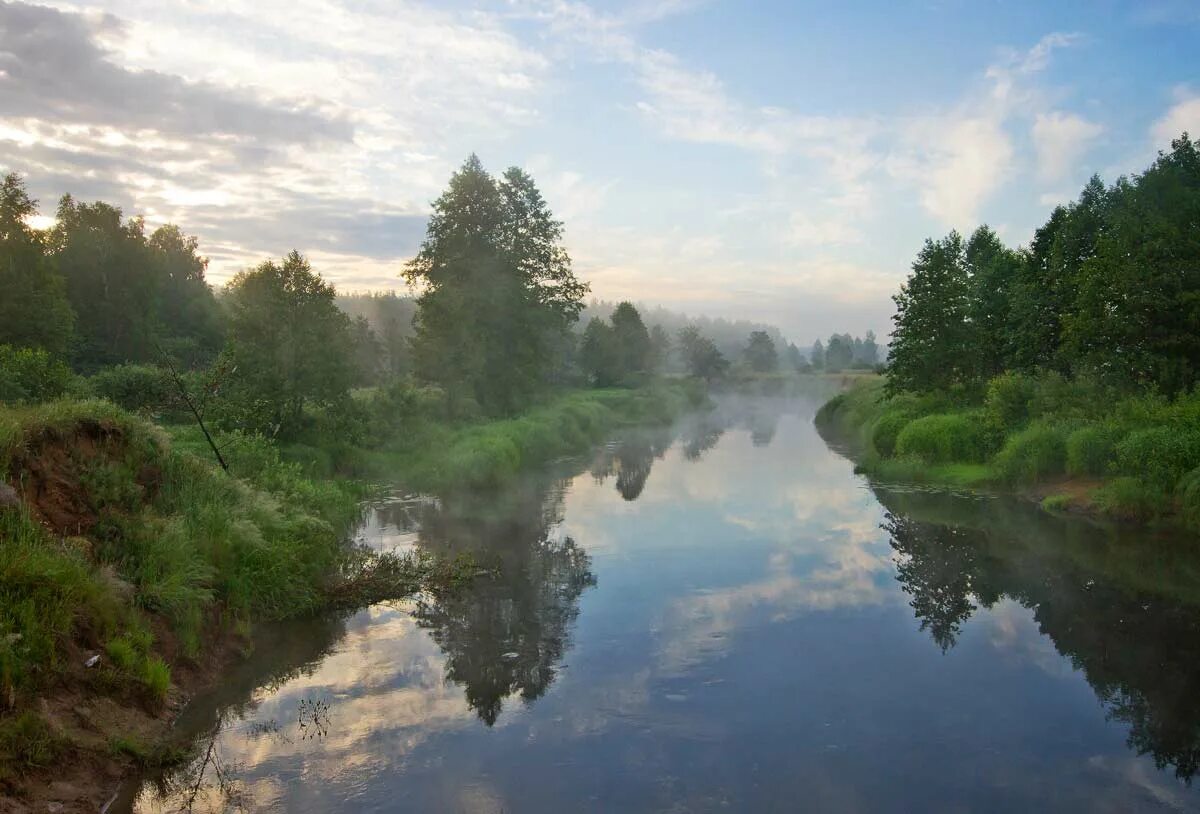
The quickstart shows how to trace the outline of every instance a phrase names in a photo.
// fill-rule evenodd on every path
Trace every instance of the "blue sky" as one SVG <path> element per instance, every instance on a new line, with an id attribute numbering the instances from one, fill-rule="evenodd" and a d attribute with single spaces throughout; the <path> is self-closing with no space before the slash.
<path id="1" fill-rule="evenodd" d="M 1181 129 L 1200 130 L 1200 2 L 1139 2 L 741 2 L 705 0 L 406 2 L 317 0 L 146 3 L 142 0 L 110 0 L 102 3 L 0 4 L 0 167 L 22 171 L 48 215 L 61 191 L 115 202 L 152 223 L 172 220 L 198 235 L 216 284 L 248 264 L 298 248 L 343 289 L 404 288 L 397 273 L 421 237 L 428 208 L 453 169 L 473 150 L 494 172 L 514 163 L 529 168 L 564 221 L 576 268 L 598 297 L 653 302 L 693 313 L 766 319 L 803 344 L 834 331 L 887 333 L 892 294 L 924 238 L 988 221 L 1011 245 L 1022 245 L 1055 203 L 1070 199 L 1093 172 L 1108 179 L 1141 169 Z"/>

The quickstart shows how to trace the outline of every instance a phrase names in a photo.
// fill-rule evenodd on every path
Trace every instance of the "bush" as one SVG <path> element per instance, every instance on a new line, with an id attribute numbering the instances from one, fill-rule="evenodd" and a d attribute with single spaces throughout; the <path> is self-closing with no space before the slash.
<path id="1" fill-rule="evenodd" d="M 0 345 L 0 402 L 23 403 L 43 402 L 60 397 L 70 388 L 74 377 L 67 365 L 43 349 L 18 348 L 8 345 Z"/>
<path id="2" fill-rule="evenodd" d="M 128 410 L 146 413 L 160 411 L 169 405 L 173 398 L 173 383 L 167 370 L 149 365 L 125 364 L 103 369 L 88 379 L 88 383 L 94 395 L 104 398 Z"/>
<path id="3" fill-rule="evenodd" d="M 133 644 L 127 638 L 117 638 L 109 641 L 106 647 L 106 651 L 109 659 L 116 668 L 123 671 L 131 671 L 137 663 L 137 652 Z"/>
<path id="4" fill-rule="evenodd" d="M 912 420 L 911 415 L 905 411 L 887 411 L 874 424 L 871 429 L 871 444 L 877 454 L 885 458 L 893 457 L 898 437 L 903 430 Z"/>
<path id="5" fill-rule="evenodd" d="M 1156 518 L 1166 513 L 1171 507 L 1171 501 L 1167 494 L 1152 484 L 1146 483 L 1140 478 L 1124 476 L 1113 479 L 1098 490 L 1096 496 L 1097 504 L 1107 513 L 1129 519 L 1145 521 Z"/>
<path id="6" fill-rule="evenodd" d="M 928 463 L 965 462 L 981 462 L 987 457 L 987 445 L 985 433 L 978 416 L 962 413 L 927 415 L 912 421 L 900 431 L 895 444 L 895 454 L 899 457 L 914 456 Z"/>
<path id="7" fill-rule="evenodd" d="M 985 413 L 990 426 L 1003 430 L 1009 430 L 1025 424 L 1030 416 L 1030 406 L 1035 394 L 1035 381 L 1028 376 L 1015 372 L 1009 371 L 995 377 L 988 383 L 985 399 Z"/>
<path id="8" fill-rule="evenodd" d="M 1174 427 L 1156 427 L 1135 431 L 1115 446 L 1117 469 L 1123 473 L 1142 477 L 1162 490 L 1171 490 L 1184 475 L 1200 465 L 1200 430 Z"/>
<path id="9" fill-rule="evenodd" d="M 1002 477 L 1011 482 L 1035 482 L 1045 477 L 1063 474 L 1066 462 L 1066 433 L 1060 428 L 1045 424 L 1036 424 L 1010 437 L 996 457 L 995 464 Z"/>
<path id="10" fill-rule="evenodd" d="M 1115 447 L 1118 434 L 1115 429 L 1098 425 L 1089 425 L 1077 429 L 1068 436 L 1066 443 L 1066 468 L 1068 473 L 1074 476 L 1100 476 L 1107 473 L 1115 458 Z"/>
<path id="11" fill-rule="evenodd" d="M 1200 529 L 1200 468 L 1196 468 L 1182 478 L 1177 488 L 1177 493 L 1180 515 L 1185 523 L 1193 529 Z"/>

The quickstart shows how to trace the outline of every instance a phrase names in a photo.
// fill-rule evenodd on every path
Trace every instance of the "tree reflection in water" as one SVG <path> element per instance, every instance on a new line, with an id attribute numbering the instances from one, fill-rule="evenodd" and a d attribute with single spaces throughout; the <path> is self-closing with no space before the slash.
<path id="1" fill-rule="evenodd" d="M 480 580 L 468 589 L 418 603 L 415 615 L 419 625 L 428 630 L 445 654 L 447 677 L 464 688 L 468 704 L 489 727 L 497 720 L 505 699 L 517 693 L 526 703 L 540 698 L 555 679 L 563 655 L 569 646 L 570 629 L 579 612 L 577 603 L 583 591 L 596 584 L 588 554 L 571 539 L 558 533 L 565 481 L 546 482 L 529 481 L 506 496 L 456 495 L 423 507 L 417 546 L 431 553 L 451 556 L 467 550 L 495 568 L 495 578 Z"/>
<path id="2" fill-rule="evenodd" d="M 669 429 L 656 429 L 628 433 L 620 439 L 598 450 L 590 467 L 590 471 L 597 483 L 602 483 L 609 477 L 616 474 L 616 491 L 627 501 L 634 501 L 641 495 L 652 468 L 655 459 L 661 459 L 671 445 L 674 435 Z"/>
<path id="3" fill-rule="evenodd" d="M 1040 630 L 1085 677 L 1105 707 L 1109 718 L 1128 725 L 1128 746 L 1141 755 L 1150 754 L 1159 768 L 1173 767 L 1176 776 L 1190 783 L 1200 766 L 1200 624 L 1200 596 L 1194 552 L 1165 539 L 1149 539 L 1139 543 L 1099 527 L 1090 528 L 1078 521 L 1046 531 L 1046 516 L 1024 528 L 1003 528 L 1000 511 L 1010 518 L 1019 511 L 1007 504 L 990 517 L 984 512 L 960 526 L 947 523 L 944 514 L 935 522 L 923 522 L 892 508 L 883 526 L 897 555 L 897 576 L 921 625 L 944 651 L 953 647 L 963 624 L 980 605 L 987 609 L 1006 596 L 1031 610 Z M 899 496 L 884 492 L 877 495 L 890 509 L 900 503 L 914 512 L 938 515 L 935 497 Z"/>

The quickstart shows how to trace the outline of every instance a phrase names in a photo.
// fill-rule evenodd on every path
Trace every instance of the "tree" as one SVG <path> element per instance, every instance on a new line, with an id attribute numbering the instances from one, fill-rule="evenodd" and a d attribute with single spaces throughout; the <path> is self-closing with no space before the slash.
<path id="1" fill-rule="evenodd" d="M 1021 271 L 1022 256 L 1003 245 L 994 231 L 984 224 L 976 230 L 967 241 L 964 256 L 970 283 L 970 305 L 968 314 L 973 334 L 972 340 L 978 355 L 978 375 L 987 380 L 1007 369 L 1012 361 L 1012 343 L 1009 334 L 1012 317 L 1013 287 Z"/>
<path id="2" fill-rule="evenodd" d="M 649 370 L 659 372 L 665 369 L 668 363 L 672 347 L 672 343 L 670 335 L 662 325 L 655 324 L 650 330 L 650 350 L 648 366 Z"/>
<path id="3" fill-rule="evenodd" d="M 774 343 L 765 331 L 755 331 L 750 334 L 747 346 L 743 353 L 747 363 L 753 371 L 763 373 L 772 372 L 778 369 L 778 355 Z"/>
<path id="4" fill-rule="evenodd" d="M 355 371 L 354 380 L 355 384 L 366 386 L 378 383 L 385 364 L 384 348 L 367 319 L 362 316 L 356 316 L 350 324 L 350 342 L 353 354 Z"/>
<path id="5" fill-rule="evenodd" d="M 23 180 L 14 173 L 9 173 L 0 184 L 0 343 L 20 347 L 40 348 L 61 357 L 68 353 L 73 333 L 75 315 L 68 301 L 64 281 L 54 270 L 46 256 L 42 237 L 28 226 L 28 219 L 37 214 L 36 202 L 28 196 Z"/>
<path id="6" fill-rule="evenodd" d="M 612 328 L 598 317 L 593 317 L 586 326 L 580 348 L 580 364 L 591 383 L 598 387 L 611 387 L 619 381 L 621 373 L 617 348 Z"/>
<path id="7" fill-rule="evenodd" d="M 895 326 L 889 357 L 888 392 L 937 390 L 972 381 L 975 369 L 968 313 L 970 300 L 962 237 L 956 232 L 938 241 L 927 240 L 912 267 L 912 273 L 893 298 L 897 310 L 893 320 Z"/>
<path id="8" fill-rule="evenodd" d="M 1185 132 L 1145 173 L 1130 182 L 1123 179 L 1103 195 L 1088 185 L 1077 209 L 1085 208 L 1085 198 L 1103 201 L 1103 222 L 1096 226 L 1091 211 L 1099 207 L 1089 204 L 1088 221 L 1078 231 L 1096 235 L 1093 252 L 1082 261 L 1077 278 L 1078 295 L 1063 321 L 1063 354 L 1077 367 L 1124 385 L 1155 386 L 1170 395 L 1190 390 L 1200 379 L 1200 234 L 1200 142 L 1192 142 Z"/>
<path id="9" fill-rule="evenodd" d="M 810 354 L 810 362 L 814 369 L 824 369 L 826 364 L 824 344 L 818 338 L 813 345 Z"/>
<path id="10" fill-rule="evenodd" d="M 694 326 L 688 326 L 680 330 L 678 342 L 686 367 L 690 375 L 704 379 L 709 382 L 721 378 L 728 372 L 729 362 L 709 338 L 702 336 Z"/>
<path id="11" fill-rule="evenodd" d="M 240 272 L 229 284 L 225 300 L 229 310 L 229 336 L 225 351 L 231 375 L 230 386 L 238 423 L 247 428 L 286 436 L 298 429 L 306 403 L 328 407 L 345 398 L 354 375 L 349 318 L 334 305 L 335 289 L 312 270 L 307 260 L 294 250 L 280 263 L 266 261 L 253 270 Z"/>
<path id="12" fill-rule="evenodd" d="M 617 364 L 622 377 L 626 379 L 648 372 L 650 365 L 652 348 L 650 336 L 636 308 L 630 302 L 620 302 L 610 318 Z"/>
<path id="13" fill-rule="evenodd" d="M 854 339 L 848 334 L 832 334 L 825 351 L 825 369 L 831 372 L 838 372 L 850 367 L 854 360 Z"/>
<path id="14" fill-rule="evenodd" d="M 462 409 L 472 401 L 491 413 L 507 413 L 519 408 L 548 377 L 553 356 L 545 349 L 576 320 L 586 288 L 571 272 L 569 257 L 561 245 L 562 223 L 554 220 L 530 176 L 513 167 L 498 184 L 473 154 L 451 178 L 447 189 L 434 203 L 425 239 L 416 257 L 405 268 L 409 283 L 424 285 L 415 321 L 414 360 L 418 377 L 444 386 L 454 409 Z"/>
<path id="15" fill-rule="evenodd" d="M 860 349 L 855 359 L 867 366 L 872 367 L 878 364 L 879 359 L 878 354 L 878 346 L 875 333 L 868 329 L 861 343 Z"/>
<path id="16" fill-rule="evenodd" d="M 210 361 L 219 352 L 224 338 L 221 312 L 212 291 L 205 278 L 208 260 L 199 254 L 196 236 L 186 236 L 176 225 L 168 224 L 156 229 L 148 241 L 157 282 L 158 296 L 155 310 L 156 332 L 163 340 L 162 344 L 190 368 Z"/>

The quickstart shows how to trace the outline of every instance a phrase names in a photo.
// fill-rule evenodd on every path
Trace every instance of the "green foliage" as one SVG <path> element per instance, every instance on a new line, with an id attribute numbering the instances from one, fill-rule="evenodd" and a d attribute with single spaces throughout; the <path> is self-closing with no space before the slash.
<path id="1" fill-rule="evenodd" d="M 1037 423 L 1009 437 L 996 457 L 995 464 L 1002 477 L 1009 482 L 1035 482 L 1051 476 L 1060 475 L 1065 471 L 1067 454 L 1066 449 L 1066 433 L 1061 427 L 1041 423 Z"/>
<path id="2" fill-rule="evenodd" d="M 987 440 L 978 416 L 959 413 L 927 415 L 910 421 L 898 434 L 895 445 L 895 454 L 899 457 L 916 457 L 928 463 L 961 462 L 983 462 L 987 455 Z"/>
<path id="3" fill-rule="evenodd" d="M 728 373 L 729 362 L 710 339 L 702 335 L 695 326 L 687 326 L 679 332 L 678 342 L 687 371 L 690 375 L 710 382 L 721 379 Z"/>
<path id="4" fill-rule="evenodd" d="M 152 699 L 159 704 L 165 701 L 171 682 L 171 672 L 169 667 L 160 657 L 150 656 L 143 663 L 140 675 L 140 679 Z"/>
<path id="5" fill-rule="evenodd" d="M 169 374 L 165 369 L 149 365 L 128 364 L 106 367 L 87 379 L 88 386 L 94 395 L 107 399 L 128 410 L 140 412 L 155 412 L 163 409 L 175 400 L 174 386 Z"/>
<path id="6" fill-rule="evenodd" d="M 1137 477 L 1122 476 L 1113 479 L 1103 485 L 1096 493 L 1096 503 L 1108 514 L 1132 520 L 1147 521 L 1155 519 L 1167 513 L 1171 507 L 1170 497 L 1160 488 Z"/>
<path id="7" fill-rule="evenodd" d="M 985 399 L 985 411 L 989 425 L 1007 431 L 1021 426 L 1029 420 L 1031 412 L 1031 404 L 1035 395 L 1036 383 L 1030 376 L 1014 371 L 1008 371 L 993 378 L 988 382 Z"/>
<path id="8" fill-rule="evenodd" d="M 113 666 L 122 671 L 132 671 L 137 663 L 139 654 L 131 640 L 125 637 L 109 640 L 105 648 L 106 653 Z"/>
<path id="9" fill-rule="evenodd" d="M 1068 436 L 1066 444 L 1066 468 L 1068 473 L 1075 476 L 1102 476 L 1108 472 L 1115 459 L 1115 448 L 1119 434 L 1112 428 L 1101 425 L 1087 425 L 1077 429 Z"/>
<path id="10" fill-rule="evenodd" d="M 893 298 L 896 305 L 895 326 L 889 358 L 888 392 L 943 390 L 975 381 L 979 364 L 973 356 L 975 345 L 969 318 L 971 291 L 963 241 L 958 232 L 952 232 L 940 241 L 927 240 L 912 267 L 912 274 Z"/>
<path id="11" fill-rule="evenodd" d="M 1153 427 L 1134 431 L 1117 444 L 1115 450 L 1117 471 L 1127 474 L 1135 474 L 1162 490 L 1169 490 L 1188 472 L 1200 465 L 1200 428 Z"/>
<path id="12" fill-rule="evenodd" d="M 453 413 L 464 414 L 459 404 L 473 402 L 489 415 L 509 414 L 525 405 L 550 377 L 557 355 L 551 352 L 578 317 L 587 286 L 575 279 L 562 240 L 562 224 L 555 220 L 531 177 L 516 167 L 508 169 L 498 182 L 488 174 L 473 154 L 451 178 L 447 190 L 434 202 L 425 241 L 405 272 L 410 283 L 421 283 L 413 344 L 415 371 L 420 380 L 438 384 L 447 392 Z"/>
<path id="13" fill-rule="evenodd" d="M 1200 529 L 1200 467 L 1193 470 L 1183 477 L 1177 486 L 1176 491 L 1180 515 L 1185 523 L 1192 529 Z"/>
<path id="14" fill-rule="evenodd" d="M 225 352 L 228 377 L 221 418 L 224 426 L 291 437 L 300 429 L 305 405 L 329 406 L 345 399 L 354 376 L 348 317 L 334 305 L 335 289 L 314 272 L 305 258 L 293 250 L 280 264 L 268 260 L 253 270 L 239 273 L 229 285 L 225 299 L 229 314 L 229 334 Z"/>
<path id="15" fill-rule="evenodd" d="M 0 402 L 20 403 L 48 401 L 62 396 L 72 384 L 73 376 L 70 370 L 62 361 L 45 350 L 36 348 L 16 348 L 9 345 L 0 345 Z"/>
<path id="16" fill-rule="evenodd" d="M 775 371 L 779 363 L 777 351 L 774 343 L 765 331 L 755 331 L 750 334 L 749 340 L 743 355 L 747 363 L 753 371 L 763 373 Z"/>
<path id="17" fill-rule="evenodd" d="M 877 419 L 871 427 L 871 444 L 876 453 L 886 458 L 894 456 L 898 436 L 913 419 L 907 411 L 894 409 L 886 412 Z"/>
<path id="18" fill-rule="evenodd" d="M 17 772 L 47 767 L 53 764 L 63 751 L 65 745 L 61 737 L 57 735 L 40 715 L 32 711 L 26 711 L 12 716 L 0 718 L 0 779 L 4 778 L 5 772 L 14 768 Z"/>
<path id="19" fill-rule="evenodd" d="M 69 350 L 74 331 L 75 315 L 67 298 L 65 281 L 56 273 L 47 255 L 42 235 L 28 226 L 27 219 L 37 214 L 36 202 L 29 198 L 22 179 L 15 174 L 9 173 L 0 184 L 0 322 L 0 345 L 40 348 L 62 358 Z"/>
<path id="20" fill-rule="evenodd" d="M 1052 512 L 1060 512 L 1068 510 L 1072 504 L 1072 499 L 1070 495 L 1064 494 L 1053 494 L 1047 496 L 1041 501 L 1041 505 L 1044 510 Z"/>
<path id="21" fill-rule="evenodd" d="M 652 369 L 654 362 L 655 346 L 636 308 L 630 302 L 620 302 L 615 309 L 608 324 L 595 316 L 587 323 L 580 346 L 579 363 L 589 380 L 597 387 L 610 387 L 616 385 L 635 385 L 641 383 Z"/>

